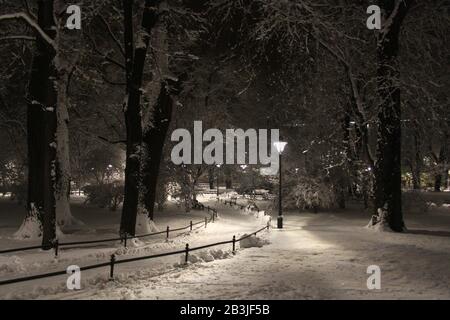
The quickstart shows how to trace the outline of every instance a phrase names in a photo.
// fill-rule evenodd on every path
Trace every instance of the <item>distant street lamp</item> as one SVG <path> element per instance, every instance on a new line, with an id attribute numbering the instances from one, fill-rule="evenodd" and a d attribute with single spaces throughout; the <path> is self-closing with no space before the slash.
<path id="1" fill-rule="evenodd" d="M 274 145 L 279 155 L 279 207 L 279 213 L 277 221 L 277 226 L 280 230 L 281 229 L 283 228 L 283 224 L 282 205 L 282 154 L 287 144 L 287 142 L 277 141 L 279 142 L 274 142 Z"/>
<path id="2" fill-rule="evenodd" d="M 219 180 L 220 172 L 221 164 L 217 164 L 216 167 L 218 168 L 217 173 L 217 177 L 216 181 L 217 179 L 216 185 L 217 183 L 217 201 L 219 201 Z"/>

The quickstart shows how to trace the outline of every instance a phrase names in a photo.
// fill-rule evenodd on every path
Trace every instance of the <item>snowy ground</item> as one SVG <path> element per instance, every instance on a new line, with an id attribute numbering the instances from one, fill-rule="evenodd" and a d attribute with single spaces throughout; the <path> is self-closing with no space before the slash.
<path id="1" fill-rule="evenodd" d="M 116 254 L 118 260 L 125 258 L 149 255 L 183 249 L 188 242 L 191 247 L 232 239 L 233 235 L 238 237 L 256 230 L 265 225 L 264 221 L 248 215 L 242 215 L 233 209 L 227 208 L 232 217 L 219 215 L 219 220 L 214 223 L 209 223 L 206 229 L 203 224 L 195 226 L 193 232 L 181 232 L 173 233 L 167 242 L 164 235 L 147 238 L 136 243 L 129 243 L 129 247 L 125 249 L 120 243 L 111 243 L 79 246 L 61 249 L 59 257 L 55 259 L 52 252 L 38 250 L 0 255 L 0 280 L 20 277 L 35 274 L 64 270 L 70 265 L 76 265 L 83 266 L 108 261 L 112 253 Z M 67 276 L 56 277 L 15 284 L 0 286 L 0 298 L 44 298 L 50 295 L 58 296 L 67 294 L 66 282 Z M 158 259 L 146 260 L 116 266 L 117 282 L 124 281 L 128 282 L 137 277 L 151 278 L 156 275 L 170 273 L 172 269 L 185 268 L 179 263 L 185 256 L 179 255 Z M 82 220 L 87 224 L 78 230 L 64 236 L 64 241 L 86 240 L 113 237 L 117 236 L 117 214 L 92 208 L 91 221 Z M 207 215 L 206 211 L 193 211 L 188 214 L 172 205 L 168 210 L 156 216 L 157 224 L 164 231 L 167 224 L 174 228 L 188 225 L 190 220 L 198 221 L 203 219 Z M 102 293 L 97 290 L 111 283 L 107 279 L 109 268 L 103 268 L 82 272 L 82 287 L 93 289 L 97 298 L 102 298 Z M 3 225 L 0 249 L 37 244 L 32 242 L 14 240 L 11 236 L 20 224 L 20 219 L 10 218 L 11 224 Z M 196 257 L 206 260 L 226 258 L 231 256 L 231 244 L 199 252 L 190 256 L 191 261 L 195 261 Z M 2 203 L 7 206 L 11 206 L 11 211 L 2 211 L 5 216 L 12 212 L 16 213 L 17 209 L 9 203 Z M 74 213 L 77 218 L 81 218 L 77 213 L 79 208 L 75 204 Z M 204 203 L 213 206 L 220 206 L 214 201 Z M 99 228 L 108 222 L 112 224 L 106 228 Z"/>
<path id="2" fill-rule="evenodd" d="M 429 212 L 420 214 L 406 214 L 405 219 L 409 232 L 404 234 L 380 233 L 365 229 L 369 216 L 359 210 L 350 210 L 346 212 L 313 214 L 305 213 L 291 213 L 285 215 L 285 228 L 281 230 L 274 229 L 260 236 L 261 247 L 252 247 L 238 250 L 235 256 L 231 254 L 231 248 L 227 245 L 197 253 L 188 266 L 180 265 L 181 255 L 120 265 L 116 269 L 116 281 L 107 281 L 108 268 L 82 272 L 82 291 L 69 291 L 65 286 L 65 276 L 0 287 L 0 298 L 83 299 L 405 299 L 450 299 L 450 209 L 442 206 Z M 150 254 L 183 248 L 186 241 L 192 246 L 230 239 L 234 235 L 239 236 L 259 228 L 265 222 L 250 215 L 246 215 L 228 206 L 219 205 L 221 219 L 215 223 L 189 234 L 182 234 L 168 242 L 163 239 L 155 239 L 122 253 L 128 255 Z M 366 272 L 369 265 L 378 265 L 381 269 L 381 290 L 368 290 L 366 284 L 368 276 Z M 57 266 L 72 262 L 73 254 L 63 252 Z M 3 259 L 28 261 L 26 255 L 15 258 L 11 255 Z M 0 278 L 9 278 L 12 274 L 0 270 Z M 36 266 L 30 269 L 37 271 L 41 268 Z M 100 248 L 90 248 L 96 252 Z"/>

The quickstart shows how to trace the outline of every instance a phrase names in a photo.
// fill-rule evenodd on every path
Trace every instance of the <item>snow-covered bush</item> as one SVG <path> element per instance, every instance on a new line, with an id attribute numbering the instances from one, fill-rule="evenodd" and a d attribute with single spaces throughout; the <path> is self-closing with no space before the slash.
<path id="1" fill-rule="evenodd" d="M 243 173 L 239 180 L 240 184 L 236 189 L 236 192 L 243 195 L 248 194 L 253 194 L 256 189 L 262 189 L 272 191 L 273 187 L 272 183 L 267 176 L 263 176 L 256 171 L 253 170 L 248 173 Z"/>
<path id="2" fill-rule="evenodd" d="M 297 181 L 289 181 L 283 191 L 283 209 L 303 209 L 316 211 L 320 208 L 325 209 L 336 206 L 336 195 L 331 185 L 317 179 L 303 177 Z M 277 204 L 278 199 L 276 199 Z"/>
<path id="3" fill-rule="evenodd" d="M 124 188 L 123 185 L 116 183 L 106 183 L 108 184 L 92 185 L 84 186 L 83 191 L 86 196 L 85 202 L 90 204 L 95 205 L 101 208 L 108 208 L 112 211 L 115 211 L 122 202 L 124 197 L 123 192 Z"/>

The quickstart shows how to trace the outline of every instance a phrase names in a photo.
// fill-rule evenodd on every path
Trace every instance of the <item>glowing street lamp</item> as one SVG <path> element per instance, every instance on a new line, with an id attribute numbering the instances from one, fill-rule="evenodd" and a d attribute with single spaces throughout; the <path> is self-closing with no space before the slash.
<path id="1" fill-rule="evenodd" d="M 287 142 L 277 141 L 279 142 L 274 142 L 274 145 L 279 155 L 279 207 L 279 214 L 277 220 L 277 226 L 280 230 L 281 229 L 283 228 L 283 224 L 282 205 L 282 154 L 287 144 Z"/>

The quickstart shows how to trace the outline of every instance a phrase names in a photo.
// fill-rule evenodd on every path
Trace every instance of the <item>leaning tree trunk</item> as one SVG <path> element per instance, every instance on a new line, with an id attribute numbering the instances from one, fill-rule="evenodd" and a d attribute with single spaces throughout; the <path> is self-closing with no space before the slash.
<path id="1" fill-rule="evenodd" d="M 134 54 L 133 65 L 129 85 L 128 99 L 124 108 L 127 138 L 124 200 L 121 219 L 120 232 L 122 234 L 135 235 L 136 220 L 138 207 L 139 189 L 141 181 L 140 174 L 140 164 L 142 135 L 141 108 L 142 82 L 146 58 L 150 42 L 151 32 L 157 20 L 158 5 L 159 1 L 155 0 L 146 0 L 142 20 L 141 30 L 139 30 L 136 48 Z"/>
<path id="2" fill-rule="evenodd" d="M 144 127 L 143 144 L 142 175 L 143 193 L 142 197 L 145 208 L 149 218 L 153 221 L 154 215 L 154 206 L 160 166 L 163 154 L 165 140 L 171 119 L 172 114 L 173 102 L 169 92 L 168 84 L 166 82 L 162 82 L 158 99 L 153 110 L 153 115 L 151 124 L 149 123 Z"/>
<path id="3" fill-rule="evenodd" d="M 149 95 L 157 98 L 147 104 L 148 108 L 145 112 L 145 117 L 143 123 L 143 141 L 142 168 L 141 173 L 143 186 L 141 196 L 141 205 L 145 210 L 149 219 L 153 221 L 154 215 L 154 206 L 159 174 L 167 132 L 171 121 L 173 105 L 171 93 L 176 91 L 179 84 L 178 80 L 174 80 L 170 75 L 168 58 L 169 54 L 169 45 L 167 23 L 164 17 L 160 17 L 159 21 L 154 31 L 154 35 L 152 43 L 153 53 L 153 80 L 148 89 Z M 166 6 L 166 2 L 162 1 L 159 9 L 164 10 Z"/>
<path id="4" fill-rule="evenodd" d="M 401 24 L 407 12 L 408 3 L 403 0 L 379 0 L 380 6 L 385 13 L 385 22 L 378 36 L 377 54 L 378 60 L 377 80 L 380 103 L 378 117 L 377 160 L 375 166 L 375 205 L 376 213 L 372 223 L 381 223 L 386 224 L 394 231 L 400 232 L 404 230 L 404 224 L 402 210 L 401 171 L 401 106 L 399 82 L 398 49 Z"/>

